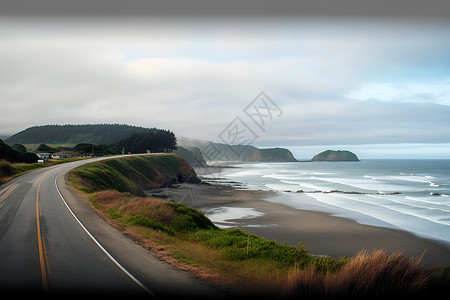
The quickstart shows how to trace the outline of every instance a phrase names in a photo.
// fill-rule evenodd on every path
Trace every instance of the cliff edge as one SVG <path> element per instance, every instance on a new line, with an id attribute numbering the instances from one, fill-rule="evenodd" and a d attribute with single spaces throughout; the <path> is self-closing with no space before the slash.
<path id="1" fill-rule="evenodd" d="M 278 162 L 293 162 L 298 161 L 294 157 L 290 150 L 283 148 L 268 148 L 266 149 L 256 149 L 249 153 L 245 153 L 242 158 L 243 161 L 264 161 L 269 162 L 267 161 Z"/>

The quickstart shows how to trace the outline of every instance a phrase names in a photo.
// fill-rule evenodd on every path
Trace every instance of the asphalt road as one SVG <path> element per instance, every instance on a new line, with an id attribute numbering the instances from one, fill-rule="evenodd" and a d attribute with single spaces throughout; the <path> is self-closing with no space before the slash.
<path id="1" fill-rule="evenodd" d="M 65 181 L 65 174 L 72 168 L 93 160 L 63 164 L 31 171 L 16 178 L 0 186 L 0 294 L 75 295 L 112 295 L 143 296 L 163 298 L 177 296 L 216 298 L 225 295 L 186 272 L 175 269 L 170 265 L 157 259 L 151 252 L 138 245 L 102 220 L 76 193 L 68 188 Z"/>

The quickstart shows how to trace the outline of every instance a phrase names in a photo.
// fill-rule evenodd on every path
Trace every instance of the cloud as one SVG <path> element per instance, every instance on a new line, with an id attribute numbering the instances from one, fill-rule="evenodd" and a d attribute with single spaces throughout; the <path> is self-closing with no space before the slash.
<path id="1" fill-rule="evenodd" d="M 375 99 L 382 101 L 407 102 L 420 102 L 435 103 L 445 105 L 450 105 L 450 79 L 445 79 L 445 80 L 429 82 L 403 83 L 366 83 L 362 85 L 360 89 L 351 92 L 346 95 L 347 97 L 364 100 Z"/>
<path id="2" fill-rule="evenodd" d="M 432 143 L 447 142 L 450 135 L 450 125 L 447 117 L 450 113 L 450 107 L 441 105 L 425 103 L 404 103 L 386 102 L 367 100 L 369 101 L 299 101 L 297 105 L 283 106 L 284 113 L 280 120 L 269 124 L 267 132 L 256 141 L 257 144 L 266 146 L 289 145 L 305 146 L 310 145 L 328 145 L 386 143 Z"/>
<path id="3" fill-rule="evenodd" d="M 447 57 L 441 54 L 450 48 L 444 36 L 448 24 L 419 26 L 388 24 L 276 20 L 252 22 L 237 20 L 206 21 L 182 20 L 113 20 L 101 22 L 88 20 L 29 20 L 21 23 L 16 20 L 0 20 L 0 35 L 3 42 L 0 51 L 0 98 L 2 102 L 0 113 L 0 134 L 9 135 L 32 125 L 78 123 L 126 123 L 140 126 L 172 129 L 177 135 L 214 140 L 236 116 L 245 118 L 244 109 L 262 90 L 283 109 L 283 116 L 269 124 L 265 132 L 259 131 L 257 143 L 276 145 L 296 145 L 334 143 L 434 142 L 445 141 L 450 134 L 447 120 L 449 99 Z M 418 78 L 417 73 L 426 74 L 427 78 Z"/>

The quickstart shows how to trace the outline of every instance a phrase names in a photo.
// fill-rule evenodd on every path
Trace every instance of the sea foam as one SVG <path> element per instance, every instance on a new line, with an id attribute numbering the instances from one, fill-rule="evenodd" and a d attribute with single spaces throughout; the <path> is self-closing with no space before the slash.
<path id="1" fill-rule="evenodd" d="M 302 209 L 324 211 L 336 215 L 351 218 L 361 223 L 376 226 L 399 228 L 421 235 L 442 240 L 450 244 L 450 183 L 450 160 L 417 160 L 413 161 L 401 160 L 391 160 L 387 161 L 375 160 L 356 163 L 352 162 L 334 163 L 271 163 L 239 165 L 241 169 L 236 173 L 236 169 L 223 172 L 222 175 L 228 179 L 242 182 L 252 189 L 274 190 L 289 197 L 284 197 L 277 201 L 298 209 Z M 302 189 L 305 193 L 294 193 Z M 388 193 L 395 193 L 395 195 L 384 195 Z M 329 191 L 343 191 L 333 193 Z"/>

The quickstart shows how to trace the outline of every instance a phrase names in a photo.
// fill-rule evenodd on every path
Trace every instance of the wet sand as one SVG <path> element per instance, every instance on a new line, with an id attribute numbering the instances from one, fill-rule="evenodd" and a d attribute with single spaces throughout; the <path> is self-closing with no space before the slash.
<path id="1" fill-rule="evenodd" d="M 406 231 L 360 224 L 350 219 L 333 216 L 327 213 L 296 209 L 276 202 L 279 197 L 287 197 L 277 192 L 233 189 L 229 185 L 203 184 L 182 184 L 171 188 L 150 192 L 149 195 L 168 197 L 167 200 L 179 202 L 201 210 L 207 215 L 213 212 L 219 212 L 226 213 L 227 208 L 232 208 L 234 213 L 243 213 L 248 215 L 235 220 L 231 214 L 226 219 L 215 223 L 219 226 L 231 228 L 240 228 L 250 233 L 293 246 L 299 246 L 300 241 L 306 243 L 304 247 L 309 254 L 330 256 L 335 258 L 350 257 L 360 250 L 365 249 L 379 249 L 383 248 L 390 252 L 399 251 L 411 256 L 420 256 L 424 254 L 422 261 L 424 265 L 428 267 L 445 264 L 450 264 L 450 246 L 435 240 L 419 237 Z M 217 215 L 212 215 L 213 222 Z"/>

